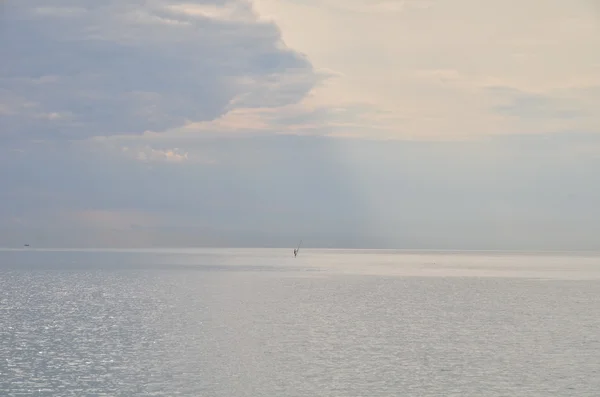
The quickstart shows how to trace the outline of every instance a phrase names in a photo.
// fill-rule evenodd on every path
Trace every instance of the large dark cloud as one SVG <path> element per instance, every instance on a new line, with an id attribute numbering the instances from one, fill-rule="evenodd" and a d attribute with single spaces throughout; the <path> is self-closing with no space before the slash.
<path id="1" fill-rule="evenodd" d="M 186 14 L 181 9 L 169 7 L 178 3 L 166 0 L 143 1 L 55 1 L 50 4 L 41 0 L 23 2 L 7 2 L 1 15 L 0 42 L 2 57 L 0 64 L 0 110 L 3 119 L 2 139 L 21 140 L 27 138 L 49 139 L 72 138 L 142 132 L 146 130 L 160 131 L 183 124 L 186 120 L 201 121 L 214 119 L 229 110 L 231 100 L 240 96 L 239 106 L 275 106 L 298 102 L 316 84 L 318 77 L 305 57 L 284 47 L 277 26 L 258 19 L 246 2 L 221 0 L 186 2 L 232 11 L 222 18 Z"/>

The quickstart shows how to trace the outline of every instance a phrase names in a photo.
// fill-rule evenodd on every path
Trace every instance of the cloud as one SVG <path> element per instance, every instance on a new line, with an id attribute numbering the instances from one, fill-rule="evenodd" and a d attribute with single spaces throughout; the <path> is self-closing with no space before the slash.
<path id="1" fill-rule="evenodd" d="M 167 149 L 156 149 L 149 146 L 131 149 L 125 145 L 121 150 L 127 155 L 131 155 L 134 159 L 145 162 L 156 162 L 179 163 L 189 161 L 188 152 L 182 152 L 179 148 Z"/>
<path id="2" fill-rule="evenodd" d="M 313 246 L 444 248 L 597 247 L 600 192 L 594 171 L 600 167 L 600 25 L 594 2 L 546 0 L 487 2 L 472 0 L 439 1 L 295 0 L 116 1 L 4 1 L 0 24 L 0 240 L 21 246 L 24 240 L 56 246 L 91 245 L 287 245 L 304 237 Z"/>
<path id="3" fill-rule="evenodd" d="M 135 211 L 101 210 L 93 209 L 91 210 L 67 211 L 59 214 L 72 224 L 85 227 L 108 229 L 129 229 L 139 227 L 152 227 L 158 224 L 157 215 Z"/>
<path id="4" fill-rule="evenodd" d="M 554 121 L 558 119 L 573 119 L 585 115 L 583 111 L 574 107 L 565 99 L 524 92 L 506 87 L 491 87 L 488 89 L 498 96 L 505 98 L 505 103 L 494 108 L 495 111 L 511 116 L 527 119 L 542 119 Z"/>
<path id="5" fill-rule="evenodd" d="M 562 133 L 495 137 L 490 139 L 437 142 L 409 141 L 380 141 L 346 138 L 281 135 L 211 136 L 187 145 L 188 161 L 168 165 L 165 161 L 137 161 L 138 150 L 168 150 L 159 143 L 149 148 L 130 146 L 130 155 L 105 150 L 98 142 L 76 142 L 69 145 L 44 143 L 25 147 L 24 152 L 5 150 L 0 157 L 0 234 L 4 245 L 21 246 L 26 241 L 36 245 L 67 246 L 153 246 L 209 245 L 252 246 L 288 246 L 301 237 L 312 246 L 424 248 L 596 248 L 600 222 L 600 192 L 595 171 L 600 167 L 600 139 L 597 134 Z M 198 160 L 217 158 L 218 162 L 209 166 Z"/>
<path id="6" fill-rule="evenodd" d="M 581 0 L 566 2 L 534 0 L 526 5 L 513 0 L 487 6 L 474 0 L 460 0 L 451 3 L 431 0 L 371 1 L 218 0 L 179 2 L 174 0 L 82 2 L 62 0 L 51 5 L 39 0 L 7 3 L 2 18 L 2 43 L 5 61 L 0 66 L 0 112 L 4 121 L 0 139 L 14 141 L 29 139 L 82 139 L 94 136 L 140 136 L 139 145 L 147 145 L 145 132 L 164 133 L 177 140 L 182 130 L 191 135 L 222 132 L 266 133 L 395 139 L 462 139 L 489 135 L 534 132 L 578 131 L 599 132 L 600 80 L 599 62 L 600 24 L 592 2 Z M 501 86 L 514 91 L 510 94 L 489 88 Z"/>
<path id="7" fill-rule="evenodd" d="M 143 5 L 131 1 L 77 2 L 62 0 L 51 4 L 39 0 L 7 3 L 2 18 L 2 35 L 3 61 L 0 67 L 0 109 L 4 120 L 0 140 L 43 139 L 78 139 L 90 137 L 140 133 L 146 130 L 163 131 L 191 122 L 210 121 L 239 106 L 265 107 L 281 106 L 298 102 L 321 79 L 305 56 L 283 45 L 277 25 L 260 19 L 248 3 L 242 0 L 232 1 L 219 0 L 182 3 L 165 0 L 146 1 Z"/>
<path id="8" fill-rule="evenodd" d="M 397 2 L 394 11 L 382 2 L 362 0 L 346 1 L 329 1 L 256 0 L 257 11 L 273 18 L 281 28 L 283 39 L 292 47 L 305 53 L 316 68 L 327 67 L 341 74 L 315 90 L 311 103 L 340 107 L 363 104 L 379 111 L 368 116 L 373 128 L 363 128 L 359 136 L 404 139 L 446 139 L 529 132 L 550 133 L 560 130 L 599 132 L 600 118 L 594 109 L 600 106 L 600 94 L 591 94 L 590 88 L 600 86 L 600 53 L 594 49 L 600 46 L 600 22 L 590 0 L 579 0 L 570 2 L 534 0 L 524 3 L 513 0 L 489 4 L 474 0 Z M 528 100 L 502 97 L 488 87 L 508 87 L 529 96 Z M 532 95 L 546 103 L 531 104 Z M 551 125 L 557 118 L 561 118 L 560 126 Z M 523 116 L 515 119 L 516 112 Z"/>
<path id="9" fill-rule="evenodd" d="M 359 232 L 360 210 L 352 217 L 346 216 L 352 209 L 357 210 L 358 204 L 348 184 L 349 180 L 331 156 L 329 145 L 313 140 L 298 141 L 295 137 L 256 138 L 232 140 L 225 138 L 209 140 L 189 149 L 189 160 L 176 167 L 138 161 L 103 150 L 96 144 L 82 142 L 70 144 L 66 151 L 64 145 L 41 144 L 37 149 L 28 146 L 25 153 L 9 152 L 0 158 L 0 179 L 5 187 L 0 193 L 0 234 L 5 242 L 17 243 L 28 236 L 43 234 L 45 244 L 68 246 L 82 244 L 81 236 L 97 236 L 96 242 L 90 237 L 84 244 L 101 244 L 105 241 L 121 244 L 142 241 L 126 234 L 154 233 L 153 244 L 163 245 L 200 244 L 218 240 L 233 245 L 281 243 L 311 229 L 315 238 L 329 234 L 341 222 L 352 228 L 343 234 L 347 236 Z M 214 155 L 221 162 L 210 166 L 195 161 L 201 151 Z M 122 230 L 120 242 L 110 237 L 114 229 Z M 133 214 L 148 216 L 149 221 L 136 220 Z M 126 228 L 130 223 L 143 226 L 144 230 Z M 23 221 L 19 227 L 11 221 L 15 216 Z M 330 208 L 329 202 L 339 202 L 335 209 Z M 289 146 L 295 146 L 296 150 L 290 153 Z M 132 145 L 130 152 L 139 149 Z M 159 224 L 150 224 L 152 218 Z M 309 223 L 302 218 L 312 218 Z"/>

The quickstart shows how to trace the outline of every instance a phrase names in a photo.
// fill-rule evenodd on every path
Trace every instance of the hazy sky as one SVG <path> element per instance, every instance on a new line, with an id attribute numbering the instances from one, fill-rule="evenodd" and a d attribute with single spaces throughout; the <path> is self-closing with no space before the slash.
<path id="1" fill-rule="evenodd" d="M 180 2 L 168 0 L 3 0 L 0 11 L 0 246 L 203 246 L 293 246 L 302 238 L 307 246 L 427 248 L 600 249 L 600 1 L 596 0 L 211 0 Z"/>

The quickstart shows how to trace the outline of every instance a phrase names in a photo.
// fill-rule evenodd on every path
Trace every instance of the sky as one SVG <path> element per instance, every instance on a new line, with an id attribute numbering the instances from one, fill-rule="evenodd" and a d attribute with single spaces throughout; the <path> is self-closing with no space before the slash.
<path id="1" fill-rule="evenodd" d="M 0 13 L 0 246 L 87 247 L 177 247 L 181 246 L 294 247 L 301 238 L 308 247 L 370 248 L 586 250 L 600 248 L 600 1 L 596 0 L 252 0 L 208 0 L 183 2 L 168 0 L 27 0 L 1 0 Z"/>

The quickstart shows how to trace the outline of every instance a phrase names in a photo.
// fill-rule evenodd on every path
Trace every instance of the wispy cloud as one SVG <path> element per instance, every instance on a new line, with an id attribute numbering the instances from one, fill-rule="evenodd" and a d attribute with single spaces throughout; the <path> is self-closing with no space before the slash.
<path id="1" fill-rule="evenodd" d="M 182 152 L 179 148 L 167 149 L 155 149 L 149 146 L 132 150 L 126 146 L 121 149 L 122 151 L 127 154 L 131 153 L 135 159 L 146 162 L 156 162 L 154 161 L 165 162 L 180 163 L 188 161 L 188 152 Z"/>

